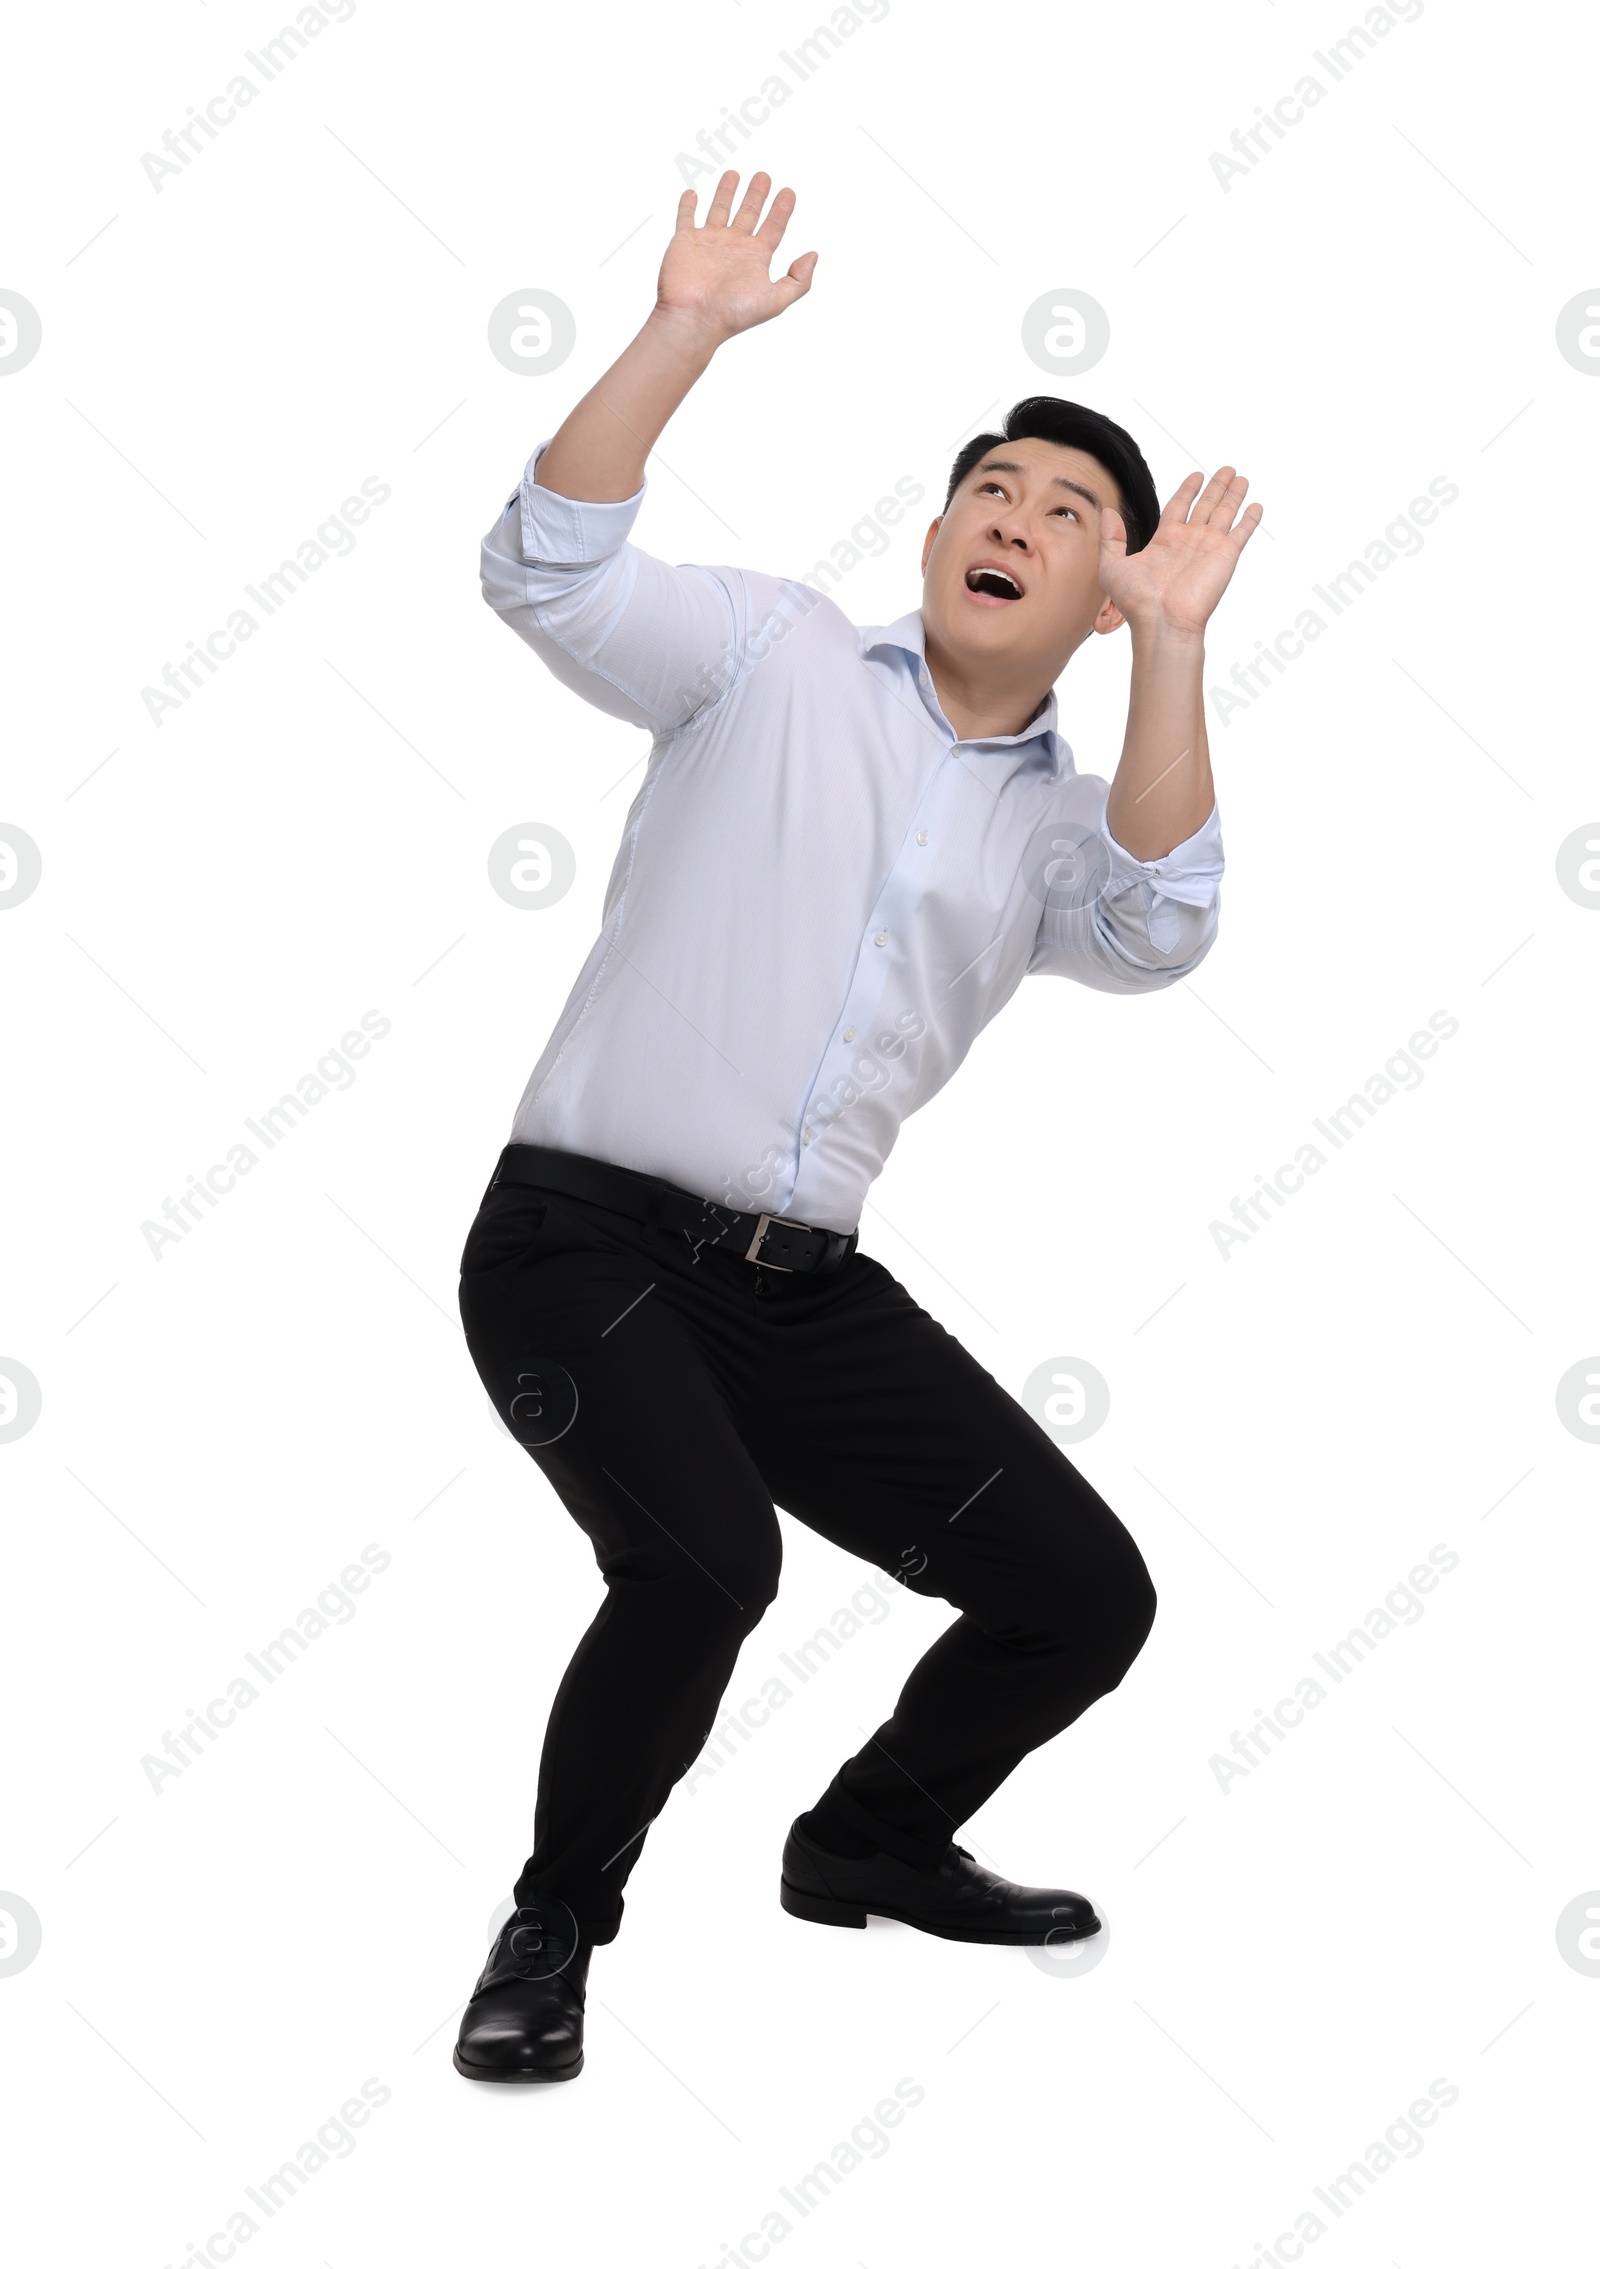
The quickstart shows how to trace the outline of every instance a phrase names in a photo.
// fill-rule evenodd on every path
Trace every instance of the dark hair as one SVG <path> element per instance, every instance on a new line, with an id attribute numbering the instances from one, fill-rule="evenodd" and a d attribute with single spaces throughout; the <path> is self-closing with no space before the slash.
<path id="1" fill-rule="evenodd" d="M 965 444 L 954 462 L 945 500 L 946 511 L 958 487 L 985 455 L 1004 442 L 1035 438 L 1078 449 L 1096 459 L 1116 480 L 1129 553 L 1143 549 L 1154 533 L 1159 520 L 1160 507 L 1150 470 L 1136 442 L 1125 429 L 1098 411 L 1060 398 L 1041 394 L 1017 402 L 1007 414 L 1002 432 L 984 432 Z"/>

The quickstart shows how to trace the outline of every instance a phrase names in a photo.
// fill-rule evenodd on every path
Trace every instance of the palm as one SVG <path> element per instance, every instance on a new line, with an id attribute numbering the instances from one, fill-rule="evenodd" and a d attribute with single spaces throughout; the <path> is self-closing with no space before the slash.
<path id="1" fill-rule="evenodd" d="M 737 212 L 731 211 L 738 175 L 729 171 L 719 181 L 703 225 L 695 225 L 695 193 L 689 189 L 680 200 L 676 229 L 667 247 L 658 282 L 658 311 L 691 322 L 722 339 L 771 318 L 808 290 L 817 255 L 812 251 L 798 257 L 785 275 L 773 280 L 768 271 L 796 202 L 792 190 L 780 189 L 764 221 L 759 218 L 772 182 L 764 172 L 753 175 Z"/>
<path id="2" fill-rule="evenodd" d="M 1120 516 L 1111 510 L 1102 515 L 1100 573 L 1102 588 L 1131 624 L 1149 623 L 1193 633 L 1200 633 L 1227 586 L 1243 546 L 1260 523 L 1263 507 L 1253 503 L 1234 526 L 1249 481 L 1230 466 L 1223 466 L 1199 494 L 1202 474 L 1190 474 L 1163 510 L 1155 534 L 1140 551 L 1127 554 L 1125 528 Z"/>

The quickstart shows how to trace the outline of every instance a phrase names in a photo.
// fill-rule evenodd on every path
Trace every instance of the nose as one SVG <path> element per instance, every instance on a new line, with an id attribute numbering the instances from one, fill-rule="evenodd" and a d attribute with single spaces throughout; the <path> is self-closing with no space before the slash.
<path id="1" fill-rule="evenodd" d="M 1014 546 L 1026 553 L 1031 550 L 1025 519 L 1017 508 L 1009 506 L 995 516 L 990 529 L 991 540 L 1003 548 Z"/>

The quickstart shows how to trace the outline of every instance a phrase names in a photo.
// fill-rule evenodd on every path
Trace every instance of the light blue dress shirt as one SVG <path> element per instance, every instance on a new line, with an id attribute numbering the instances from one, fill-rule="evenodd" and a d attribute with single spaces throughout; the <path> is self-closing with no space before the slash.
<path id="1" fill-rule="evenodd" d="M 620 503 L 567 500 L 534 480 L 541 443 L 481 551 L 482 594 L 566 687 L 653 737 L 608 884 L 601 928 L 517 1107 L 509 1139 L 579 1152 L 659 1176 L 711 1201 L 849 1232 L 906 1116 L 936 1094 L 1027 973 L 1058 974 L 1113 993 L 1158 990 L 1196 968 L 1214 938 L 1223 858 L 1217 812 L 1162 859 L 1136 861 L 1105 828 L 1108 782 L 1077 774 L 1051 691 L 1023 732 L 960 742 L 940 707 L 927 669 L 921 614 L 862 629 L 809 583 L 726 566 L 667 565 L 628 541 L 646 487 Z"/>

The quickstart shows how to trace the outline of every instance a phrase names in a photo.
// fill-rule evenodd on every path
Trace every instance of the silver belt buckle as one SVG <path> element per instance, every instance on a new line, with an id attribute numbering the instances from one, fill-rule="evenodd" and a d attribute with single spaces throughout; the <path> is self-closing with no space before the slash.
<path id="1" fill-rule="evenodd" d="M 759 1248 L 774 1217 L 763 1212 L 758 1218 L 757 1227 L 744 1257 L 756 1265 L 772 1268 L 781 1273 L 794 1273 L 787 1265 L 762 1261 L 758 1257 Z"/>

